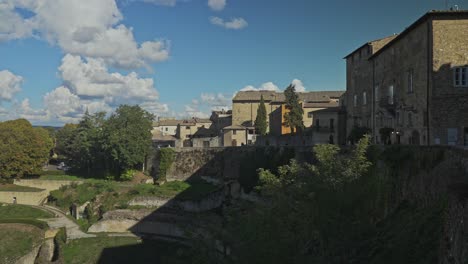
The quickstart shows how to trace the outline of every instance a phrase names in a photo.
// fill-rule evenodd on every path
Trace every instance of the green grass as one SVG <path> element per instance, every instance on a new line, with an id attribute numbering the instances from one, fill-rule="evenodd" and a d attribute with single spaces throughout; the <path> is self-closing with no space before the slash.
<path id="1" fill-rule="evenodd" d="M 28 219 L 47 218 L 51 218 L 54 216 L 48 212 L 39 209 L 33 208 L 29 206 L 16 204 L 17 205 L 14 205 L 0 204 L 0 220 L 5 219 Z"/>
<path id="2" fill-rule="evenodd" d="M 176 244 L 166 242 L 154 241 L 147 241 L 143 242 L 139 239 L 130 237 L 97 237 L 95 238 L 85 238 L 76 240 L 72 240 L 64 246 L 61 253 L 65 263 L 73 264 L 110 263 L 114 264 L 119 263 L 171 263 L 175 264 L 182 263 L 191 263 L 188 254 L 189 251 L 184 247 Z"/>
<path id="3" fill-rule="evenodd" d="M 0 192 L 37 192 L 42 191 L 42 189 L 30 187 L 14 185 L 15 184 L 0 184 Z"/>
<path id="4" fill-rule="evenodd" d="M 41 180 L 60 180 L 75 181 L 84 180 L 86 179 L 73 175 L 52 175 L 44 174 L 46 175 L 42 175 L 38 178 Z"/>
<path id="5" fill-rule="evenodd" d="M 23 256 L 29 252 L 33 247 L 39 244 L 42 239 L 43 235 L 40 229 L 32 228 L 26 228 L 15 225 L 7 224 L 9 225 L 0 225 L 0 263 L 13 263 L 19 258 Z"/>

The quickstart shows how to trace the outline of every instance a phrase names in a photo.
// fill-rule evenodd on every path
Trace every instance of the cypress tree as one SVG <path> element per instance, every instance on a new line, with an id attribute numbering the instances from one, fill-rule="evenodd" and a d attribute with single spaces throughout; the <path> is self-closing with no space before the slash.
<path id="1" fill-rule="evenodd" d="M 267 131 L 267 116 L 266 107 L 264 101 L 263 95 L 262 94 L 259 107 L 257 110 L 257 114 L 255 122 L 255 128 L 257 132 L 257 134 L 264 135 L 266 135 Z"/>
<path id="2" fill-rule="evenodd" d="M 304 125 L 303 124 L 303 110 L 299 102 L 299 99 L 297 94 L 295 91 L 295 86 L 291 84 L 286 89 L 284 93 L 285 94 L 286 102 L 286 107 L 291 111 L 285 114 L 286 125 L 290 127 L 291 127 L 292 132 L 293 134 L 298 131 L 303 129 Z"/>

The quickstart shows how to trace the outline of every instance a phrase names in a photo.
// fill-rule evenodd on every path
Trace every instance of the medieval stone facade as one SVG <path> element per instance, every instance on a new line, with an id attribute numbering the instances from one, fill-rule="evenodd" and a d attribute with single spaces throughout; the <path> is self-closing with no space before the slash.
<path id="1" fill-rule="evenodd" d="M 347 61 L 347 89 L 345 102 L 347 113 L 347 134 L 355 126 L 368 127 L 372 132 L 373 139 L 376 143 L 429 144 L 467 145 L 468 135 L 468 11 L 430 11 L 397 36 L 393 36 L 376 42 L 370 42 L 346 57 Z M 365 57 L 359 54 L 368 49 Z M 371 43 L 379 43 L 374 48 Z M 355 62 L 360 56 L 362 61 Z"/>

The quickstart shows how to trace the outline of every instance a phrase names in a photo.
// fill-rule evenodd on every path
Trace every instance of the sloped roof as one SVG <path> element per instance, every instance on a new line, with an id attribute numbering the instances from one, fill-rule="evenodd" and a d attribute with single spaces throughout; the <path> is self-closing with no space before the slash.
<path id="1" fill-rule="evenodd" d="M 183 123 L 183 120 L 167 119 L 169 120 L 164 120 L 158 121 L 153 123 L 153 126 L 177 126 L 179 124 Z"/>
<path id="2" fill-rule="evenodd" d="M 260 101 L 262 95 L 266 102 L 285 102 L 285 97 L 284 93 L 280 92 L 270 91 L 239 91 L 233 99 L 233 102 L 238 101 Z M 345 91 L 311 91 L 309 92 L 299 92 L 298 95 L 299 99 L 304 102 L 329 102 L 331 98 L 339 98 Z"/>
<path id="3" fill-rule="evenodd" d="M 466 19 L 468 18 L 468 10 L 451 10 L 449 11 L 445 10 L 441 11 L 433 10 L 428 12 L 421 17 L 408 27 L 401 33 L 376 52 L 368 59 L 371 60 L 380 54 L 385 50 L 390 47 L 404 37 L 418 26 L 423 23 L 430 18 L 436 18 L 436 17 L 440 19 L 451 18 L 461 15 Z"/>
<path id="4" fill-rule="evenodd" d="M 378 39 L 367 42 L 358 48 L 354 50 L 346 56 L 343 58 L 346 59 L 358 51 L 366 46 L 371 45 L 378 42 L 389 42 L 394 39 L 394 38 L 398 36 L 394 34 L 395 35 L 393 35 Z M 374 50 L 374 53 L 378 51 L 379 50 Z"/>
<path id="5" fill-rule="evenodd" d="M 173 136 L 169 135 L 164 135 L 161 131 L 157 130 L 153 130 L 155 131 L 152 131 L 152 140 L 155 141 L 174 141 L 177 139 Z"/>
<path id="6" fill-rule="evenodd" d="M 324 103 L 320 102 L 314 102 L 304 103 L 303 108 L 325 108 L 338 107 L 339 105 L 339 103 L 337 102 L 331 101 L 329 102 Z"/>

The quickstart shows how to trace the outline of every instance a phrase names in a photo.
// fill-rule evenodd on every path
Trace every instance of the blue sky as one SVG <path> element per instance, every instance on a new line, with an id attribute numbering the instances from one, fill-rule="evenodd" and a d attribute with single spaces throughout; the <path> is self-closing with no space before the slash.
<path id="1" fill-rule="evenodd" d="M 445 9 L 445 0 L 384 1 L 372 0 L 353 1 L 345 0 L 316 1 L 310 0 L 101 0 L 0 0 L 0 120 L 23 117 L 35 124 L 59 125 L 68 122 L 76 122 L 85 110 L 110 112 L 121 103 L 139 104 L 159 116 L 187 117 L 192 116 L 206 116 L 212 108 L 228 108 L 233 94 L 242 89 L 283 89 L 293 81 L 302 90 L 345 90 L 345 65 L 343 57 L 365 42 L 400 32 L 430 9 Z M 460 8 L 468 9 L 468 0 L 451 1 L 449 5 L 458 4 Z"/>

